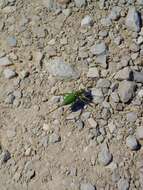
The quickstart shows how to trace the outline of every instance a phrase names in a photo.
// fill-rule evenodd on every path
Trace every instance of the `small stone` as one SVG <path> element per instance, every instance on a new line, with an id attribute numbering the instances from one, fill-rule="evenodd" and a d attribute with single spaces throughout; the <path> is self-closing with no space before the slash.
<path id="1" fill-rule="evenodd" d="M 9 58 L 5 56 L 6 57 L 0 57 L 0 66 L 8 66 L 12 64 L 9 59 Z"/>
<path id="2" fill-rule="evenodd" d="M 143 89 L 141 89 L 140 91 L 139 89 L 138 96 L 139 98 L 143 98 Z"/>
<path id="3" fill-rule="evenodd" d="M 3 73 L 5 78 L 7 79 L 11 79 L 15 77 L 17 75 L 15 71 L 11 69 L 7 68 L 8 69 L 4 69 Z"/>
<path id="4" fill-rule="evenodd" d="M 116 103 L 118 103 L 120 99 L 119 100 L 119 96 L 117 92 L 112 92 L 110 95 L 112 101 Z"/>
<path id="5" fill-rule="evenodd" d="M 141 28 L 141 19 L 138 12 L 137 12 L 135 7 L 130 7 L 126 18 L 126 25 L 128 29 L 134 32 L 139 32 Z"/>
<path id="6" fill-rule="evenodd" d="M 75 124 L 78 129 L 83 129 L 84 127 L 84 122 L 81 120 L 77 120 Z"/>
<path id="7" fill-rule="evenodd" d="M 136 136 L 138 140 L 142 140 L 143 138 L 143 126 L 139 126 L 141 127 L 137 127 L 136 132 Z"/>
<path id="8" fill-rule="evenodd" d="M 25 152 L 25 156 L 30 156 L 32 151 L 32 148 L 30 147 L 28 148 L 27 148 Z"/>
<path id="9" fill-rule="evenodd" d="M 7 98 L 5 99 L 5 103 L 8 104 L 13 104 L 14 100 L 15 100 L 15 96 L 13 94 L 9 94 Z"/>
<path id="10" fill-rule="evenodd" d="M 128 81 L 124 80 L 126 81 L 123 81 L 119 84 L 118 91 L 120 98 L 122 102 L 126 103 L 130 100 L 132 100 L 130 99 L 134 96 L 136 84 L 134 82 Z"/>
<path id="11" fill-rule="evenodd" d="M 121 10 L 121 8 L 117 6 L 113 7 L 109 15 L 109 19 L 114 20 L 115 20 L 119 19 Z"/>
<path id="12" fill-rule="evenodd" d="M 89 124 L 92 128 L 96 128 L 97 126 L 97 122 L 92 118 L 90 118 L 87 120 Z"/>
<path id="13" fill-rule="evenodd" d="M 129 112 L 128 114 L 127 112 L 127 121 L 131 122 L 135 122 L 137 119 L 137 113 L 133 112 Z"/>
<path id="14" fill-rule="evenodd" d="M 126 145 L 132 150 L 138 150 L 139 146 L 139 145 L 137 140 L 134 136 L 130 135 L 126 138 Z"/>
<path id="15" fill-rule="evenodd" d="M 22 96 L 22 92 L 17 90 L 16 89 L 13 93 L 13 94 L 15 97 L 16 98 L 20 99 Z"/>
<path id="16" fill-rule="evenodd" d="M 86 5 L 86 0 L 74 0 L 77 8 L 78 6 L 79 8 Z"/>
<path id="17" fill-rule="evenodd" d="M 132 73 L 132 70 L 128 67 L 126 67 L 117 72 L 114 78 L 118 80 L 130 80 L 132 76 L 131 77 Z"/>
<path id="18" fill-rule="evenodd" d="M 107 48 L 104 42 L 100 43 L 99 43 L 91 47 L 91 52 L 93 55 L 97 55 L 106 54 Z"/>
<path id="19" fill-rule="evenodd" d="M 143 42 L 143 36 L 139 36 L 137 40 L 137 44 L 141 45 Z"/>
<path id="20" fill-rule="evenodd" d="M 87 183 L 82 183 L 80 187 L 80 190 L 96 190 L 95 186 L 91 185 L 93 184 Z"/>
<path id="21" fill-rule="evenodd" d="M 133 71 L 133 80 L 140 83 L 143 83 L 143 72 L 141 72 Z"/>
<path id="22" fill-rule="evenodd" d="M 65 4 L 67 4 L 71 1 L 69 0 L 57 0 L 57 3 L 64 5 Z"/>
<path id="23" fill-rule="evenodd" d="M 99 88 L 109 88 L 111 84 L 110 80 L 106 79 L 99 79 L 97 82 L 96 87 Z"/>
<path id="24" fill-rule="evenodd" d="M 95 67 L 90 67 L 88 72 L 87 75 L 88 78 L 99 78 L 99 72 L 97 68 Z"/>
<path id="25" fill-rule="evenodd" d="M 137 0 L 137 4 L 141 6 L 143 6 L 143 0 Z"/>
<path id="26" fill-rule="evenodd" d="M 43 137 L 42 138 L 40 141 L 40 145 L 41 145 L 46 148 L 48 146 L 49 138 L 47 135 Z"/>
<path id="27" fill-rule="evenodd" d="M 129 190 L 129 183 L 127 179 L 121 178 L 118 182 L 117 186 L 118 184 L 118 190 Z"/>
<path id="28" fill-rule="evenodd" d="M 99 162 L 104 166 L 108 165 L 112 160 L 112 155 L 109 150 L 107 144 L 104 143 L 101 148 L 101 151 L 98 156 Z"/>
<path id="29" fill-rule="evenodd" d="M 71 9 L 63 9 L 63 11 L 62 11 L 65 16 L 68 17 L 71 15 L 72 11 Z"/>
<path id="30" fill-rule="evenodd" d="M 114 133 L 116 130 L 117 129 L 116 126 L 112 120 L 108 125 L 108 126 L 110 133 Z"/>
<path id="31" fill-rule="evenodd" d="M 91 16 L 87 15 L 82 19 L 81 23 L 81 27 L 89 27 L 93 25 L 93 18 L 92 20 Z"/>
<path id="32" fill-rule="evenodd" d="M 43 130 L 47 132 L 48 130 L 49 132 L 50 126 L 48 124 L 44 123 L 43 126 Z"/>
<path id="33" fill-rule="evenodd" d="M 49 143 L 56 143 L 61 141 L 61 138 L 58 134 L 54 133 L 49 137 Z"/>
<path id="34" fill-rule="evenodd" d="M 7 42 L 10 47 L 15 47 L 17 43 L 16 38 L 14 37 L 9 37 L 8 39 L 7 37 Z"/>
<path id="35" fill-rule="evenodd" d="M 11 129 L 7 130 L 7 137 L 10 138 L 14 138 L 16 136 L 16 132 L 15 129 Z"/>
<path id="36" fill-rule="evenodd" d="M 23 71 L 19 72 L 19 75 L 20 79 L 23 79 L 29 76 L 29 71 L 25 70 L 21 70 Z"/>
<path id="37" fill-rule="evenodd" d="M 11 155 L 9 151 L 7 150 L 3 151 L 0 155 L 0 165 L 1 165 L 7 162 L 11 157 Z"/>
<path id="38" fill-rule="evenodd" d="M 95 60 L 97 64 L 98 64 L 103 68 L 107 68 L 107 56 L 103 54 L 104 55 L 98 55 Z"/>
<path id="39" fill-rule="evenodd" d="M 56 58 L 52 60 L 48 63 L 46 63 L 47 68 L 50 74 L 58 78 L 59 79 L 75 79 L 79 78 L 79 73 L 72 68 L 73 67 L 68 64 L 65 64 L 63 60 L 60 58 Z"/>

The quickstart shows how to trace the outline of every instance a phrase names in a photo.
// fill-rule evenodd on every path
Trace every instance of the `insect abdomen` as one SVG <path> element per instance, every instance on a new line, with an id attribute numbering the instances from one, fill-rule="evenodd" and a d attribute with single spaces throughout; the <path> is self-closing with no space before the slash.
<path id="1" fill-rule="evenodd" d="M 72 93 L 69 93 L 65 95 L 63 100 L 63 104 L 66 105 L 70 104 L 76 101 L 77 97 L 76 95 Z"/>

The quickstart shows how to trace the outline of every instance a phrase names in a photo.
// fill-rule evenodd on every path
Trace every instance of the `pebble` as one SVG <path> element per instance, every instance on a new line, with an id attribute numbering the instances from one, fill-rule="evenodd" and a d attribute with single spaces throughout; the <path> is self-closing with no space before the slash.
<path id="1" fill-rule="evenodd" d="M 47 136 L 42 137 L 40 141 L 40 144 L 44 147 L 46 148 L 48 145 L 49 140 L 49 136 L 45 135 Z"/>
<path id="2" fill-rule="evenodd" d="M 15 96 L 12 94 L 10 94 L 6 97 L 5 102 L 7 104 L 13 104 L 14 100 L 15 100 Z"/>
<path id="3" fill-rule="evenodd" d="M 106 26 L 104 27 L 108 27 L 112 25 L 112 22 L 110 18 L 108 17 L 106 18 L 102 18 L 101 21 L 101 25 Z"/>
<path id="4" fill-rule="evenodd" d="M 110 80 L 106 79 L 99 79 L 97 82 L 96 87 L 99 88 L 109 88 L 111 84 Z"/>
<path id="5" fill-rule="evenodd" d="M 24 79 L 29 76 L 30 72 L 29 74 L 29 71 L 25 70 L 23 70 L 19 72 L 19 75 L 20 79 Z"/>
<path id="6" fill-rule="evenodd" d="M 110 95 L 112 101 L 116 103 L 118 103 L 120 99 L 119 100 L 119 96 L 117 92 L 112 92 Z"/>
<path id="7" fill-rule="evenodd" d="M 119 19 L 121 10 L 122 9 L 118 6 L 114 6 L 116 7 L 113 7 L 109 15 L 109 19 L 114 20 L 115 20 Z"/>
<path id="8" fill-rule="evenodd" d="M 79 8 L 86 5 L 86 0 L 74 0 L 76 7 L 80 7 Z"/>
<path id="9" fill-rule="evenodd" d="M 90 67 L 88 71 L 87 76 L 89 78 L 99 78 L 99 72 L 97 68 L 95 67 Z"/>
<path id="10" fill-rule="evenodd" d="M 135 82 L 143 83 L 143 72 L 141 72 L 133 71 L 133 78 Z"/>
<path id="11" fill-rule="evenodd" d="M 94 186 L 90 183 L 82 183 L 80 187 L 80 190 L 96 190 L 95 186 Z"/>
<path id="12" fill-rule="evenodd" d="M 96 128 L 97 126 L 97 122 L 92 118 L 90 118 L 87 120 L 89 124 L 92 128 Z"/>
<path id="13" fill-rule="evenodd" d="M 121 178 L 118 182 L 117 186 L 118 184 L 118 190 L 129 190 L 129 183 L 127 179 Z"/>
<path id="14" fill-rule="evenodd" d="M 135 32 L 139 32 L 141 28 L 141 19 L 138 13 L 139 12 L 137 12 L 135 7 L 130 7 L 128 11 L 128 13 L 126 19 L 126 27 L 129 28 L 127 29 L 132 31 Z"/>
<path id="15" fill-rule="evenodd" d="M 62 79 L 75 79 L 79 78 L 79 73 L 72 68 L 73 67 L 68 64 L 64 63 L 64 61 L 60 58 L 56 58 L 52 60 L 48 63 L 46 63 L 47 68 L 50 74 L 57 78 Z"/>
<path id="16" fill-rule="evenodd" d="M 81 23 L 81 27 L 89 27 L 93 25 L 93 20 L 91 16 L 87 15 L 82 19 Z"/>
<path id="17" fill-rule="evenodd" d="M 120 82 L 118 89 L 118 91 L 120 98 L 122 102 L 126 103 L 130 100 L 132 100 L 130 99 L 134 96 L 136 84 L 134 82 L 123 80 L 125 81 Z"/>
<path id="18" fill-rule="evenodd" d="M 11 79 L 15 77 L 16 77 L 17 74 L 16 73 L 14 70 L 7 68 L 8 69 L 4 69 L 3 73 L 5 78 L 7 79 Z"/>
<path id="19" fill-rule="evenodd" d="M 132 76 L 132 69 L 131 71 L 130 67 L 126 67 L 117 72 L 114 78 L 118 80 L 130 80 Z"/>
<path id="20" fill-rule="evenodd" d="M 133 112 L 129 112 L 128 114 L 127 112 L 127 121 L 131 122 L 135 122 L 137 119 L 137 113 Z"/>
<path id="21" fill-rule="evenodd" d="M 1 165 L 7 162 L 11 157 L 11 155 L 9 151 L 8 150 L 4 150 L 0 155 L 0 165 Z"/>
<path id="22" fill-rule="evenodd" d="M 57 3 L 61 4 L 65 5 L 63 4 L 67 4 L 71 1 L 69 0 L 57 0 Z"/>
<path id="23" fill-rule="evenodd" d="M 68 9 L 63 9 L 62 11 L 65 16 L 68 17 L 71 15 L 72 11 L 73 10 L 66 8 Z"/>
<path id="24" fill-rule="evenodd" d="M 132 150 L 138 150 L 139 146 L 139 144 L 136 138 L 137 137 L 135 137 L 131 135 L 129 135 L 126 139 L 126 145 Z"/>
<path id="25" fill-rule="evenodd" d="M 4 56 L 6 57 L 0 57 L 0 66 L 8 66 L 12 64 L 8 57 Z"/>
<path id="26" fill-rule="evenodd" d="M 137 127 L 136 132 L 136 136 L 138 140 L 142 140 L 143 138 L 143 126 L 139 126 L 141 127 Z"/>
<path id="27" fill-rule="evenodd" d="M 139 89 L 138 96 L 139 98 L 143 98 L 143 89 L 141 89 L 140 91 Z"/>
<path id="28" fill-rule="evenodd" d="M 98 159 L 101 165 L 102 164 L 104 166 L 106 166 L 111 162 L 113 157 L 112 156 L 112 155 L 109 150 L 107 144 L 103 143 L 105 144 L 102 144 L 101 151 L 98 155 Z"/>
<path id="29" fill-rule="evenodd" d="M 107 51 L 107 48 L 104 42 L 100 42 L 102 43 L 95 44 L 95 45 L 91 47 L 91 53 L 94 55 L 99 55 L 104 54 L 105 55 Z"/>
<path id="30" fill-rule="evenodd" d="M 112 120 L 108 125 L 108 126 L 110 133 L 114 133 L 116 130 L 117 129 L 116 126 Z"/>
<path id="31" fill-rule="evenodd" d="M 75 124 L 77 128 L 81 130 L 82 129 L 84 128 L 84 122 L 81 120 L 77 120 Z"/>
<path id="32" fill-rule="evenodd" d="M 97 64 L 98 64 L 103 68 L 107 68 L 107 56 L 103 54 L 104 55 L 100 55 L 96 56 L 96 59 L 95 60 Z"/>
<path id="33" fill-rule="evenodd" d="M 14 37 L 8 37 L 7 40 L 8 45 L 11 47 L 15 47 L 17 44 L 16 38 Z"/>
<path id="34" fill-rule="evenodd" d="M 55 133 L 53 133 L 49 138 L 49 143 L 53 143 L 51 144 L 56 143 L 61 141 L 61 139 L 60 135 L 59 135 Z"/>

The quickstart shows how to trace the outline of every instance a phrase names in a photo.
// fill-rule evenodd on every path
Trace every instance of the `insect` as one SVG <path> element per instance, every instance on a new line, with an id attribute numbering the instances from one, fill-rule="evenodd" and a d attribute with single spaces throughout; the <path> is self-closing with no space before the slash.
<path id="1" fill-rule="evenodd" d="M 79 100 L 84 103 L 87 104 L 87 103 L 91 106 L 89 102 L 91 102 L 91 96 L 89 97 L 88 98 L 85 94 L 88 92 L 84 89 L 82 89 L 78 91 L 74 91 L 69 93 L 59 94 L 63 96 L 63 102 L 62 104 L 58 106 L 54 109 L 47 114 L 49 114 L 53 112 L 58 109 L 58 108 L 63 106 L 70 105 L 72 106 L 73 105 Z"/>

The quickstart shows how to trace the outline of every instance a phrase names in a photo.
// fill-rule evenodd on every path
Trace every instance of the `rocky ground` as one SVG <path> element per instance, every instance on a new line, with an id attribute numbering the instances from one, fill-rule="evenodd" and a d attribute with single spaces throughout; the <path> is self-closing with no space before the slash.
<path id="1" fill-rule="evenodd" d="M 99 190 L 143 190 L 143 29 L 142 25 L 143 19 L 143 0 L 137 0 L 71 0 L 0 0 L 0 180 L 0 190 Z M 65 110 L 71 106 L 60 107 L 52 113 L 48 113 L 62 103 L 64 97 L 59 94 L 78 90 L 82 88 L 91 93 L 92 105 L 81 102 L 72 110 Z"/>

